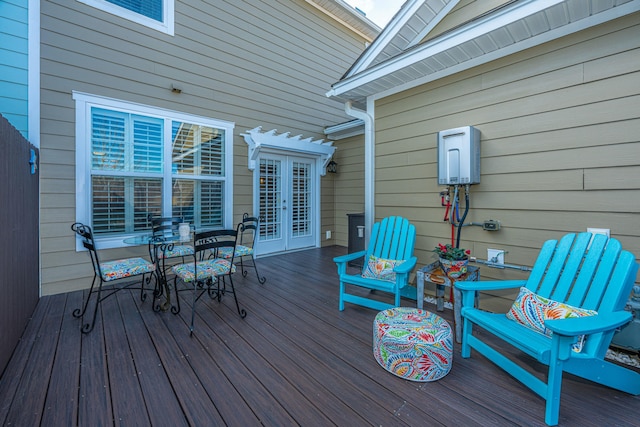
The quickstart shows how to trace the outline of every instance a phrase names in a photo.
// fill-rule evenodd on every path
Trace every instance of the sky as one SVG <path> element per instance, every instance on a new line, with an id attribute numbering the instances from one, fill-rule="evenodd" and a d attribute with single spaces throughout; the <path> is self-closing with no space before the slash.
<path id="1" fill-rule="evenodd" d="M 385 27 L 388 22 L 400 8 L 404 4 L 405 0 L 343 0 L 348 4 L 361 10 L 366 13 L 366 17 L 382 28 Z"/>

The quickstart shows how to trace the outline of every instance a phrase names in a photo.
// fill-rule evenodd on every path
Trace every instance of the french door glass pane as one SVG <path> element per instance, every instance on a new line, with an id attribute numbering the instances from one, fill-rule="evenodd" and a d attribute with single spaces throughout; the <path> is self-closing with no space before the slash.
<path id="1" fill-rule="evenodd" d="M 223 147 L 224 131 L 210 127 L 172 121 L 172 139 L 173 143 L 172 154 L 172 169 L 174 174 L 201 176 L 224 176 L 224 151 Z"/>
<path id="2" fill-rule="evenodd" d="M 145 178 L 92 176 L 92 219 L 93 229 L 96 234 L 134 232 L 149 229 L 148 214 L 158 215 L 161 211 L 162 187 L 162 180 Z"/>
<path id="3" fill-rule="evenodd" d="M 311 183 L 310 164 L 306 163 L 293 162 L 292 173 L 292 235 L 295 237 L 307 236 L 311 235 Z"/>
<path id="4" fill-rule="evenodd" d="M 260 166 L 259 184 L 260 191 L 260 217 L 262 218 L 260 224 L 260 240 L 273 240 L 281 238 L 282 234 L 282 216 L 281 161 L 269 159 L 260 159 Z"/>

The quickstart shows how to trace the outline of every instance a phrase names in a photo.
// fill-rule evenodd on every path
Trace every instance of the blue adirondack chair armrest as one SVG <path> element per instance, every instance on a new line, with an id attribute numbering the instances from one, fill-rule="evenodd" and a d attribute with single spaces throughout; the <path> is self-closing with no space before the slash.
<path id="1" fill-rule="evenodd" d="M 411 271 L 415 266 L 417 262 L 417 257 L 412 257 L 400 264 L 395 266 L 393 271 L 397 274 L 407 274 L 411 272 Z"/>
<path id="2" fill-rule="evenodd" d="M 462 314 L 468 308 L 473 308 L 476 300 L 476 292 L 481 291 L 510 289 L 515 288 L 520 288 L 526 284 L 526 280 L 507 280 L 503 281 L 466 281 L 456 282 L 455 285 L 456 289 L 460 290 L 462 295 Z"/>
<path id="3" fill-rule="evenodd" d="M 334 258 L 333 261 L 336 263 L 345 263 L 356 259 L 365 255 L 366 251 L 362 250 L 364 251 L 360 251 L 340 256 Z"/>
<path id="4" fill-rule="evenodd" d="M 456 282 L 455 285 L 456 288 L 462 291 L 476 291 L 499 290 L 509 289 L 514 288 L 518 288 L 526 285 L 526 281 L 522 280 L 507 280 L 503 281 L 466 281 Z"/>
<path id="5" fill-rule="evenodd" d="M 612 330 L 629 322 L 632 318 L 632 313 L 622 310 L 614 312 L 599 314 L 594 316 L 590 316 L 575 318 L 548 320 L 545 321 L 545 327 L 557 334 L 568 336 L 574 336 L 587 335 Z"/>

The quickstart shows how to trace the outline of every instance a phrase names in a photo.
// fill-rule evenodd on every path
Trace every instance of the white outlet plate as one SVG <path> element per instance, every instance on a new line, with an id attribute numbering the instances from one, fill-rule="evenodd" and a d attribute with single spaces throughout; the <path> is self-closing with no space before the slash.
<path id="1" fill-rule="evenodd" d="M 327 230 L 326 233 L 326 240 L 332 239 L 331 238 L 331 234 L 332 236 L 331 230 Z"/>
<path id="2" fill-rule="evenodd" d="M 505 251 L 501 249 L 487 249 L 487 260 L 490 261 L 495 257 L 497 257 L 497 264 L 504 264 L 504 259 Z"/>
<path id="3" fill-rule="evenodd" d="M 607 236 L 609 239 L 610 235 L 610 229 L 598 228 L 594 228 L 588 227 L 587 230 L 587 232 L 594 234 L 603 234 Z"/>

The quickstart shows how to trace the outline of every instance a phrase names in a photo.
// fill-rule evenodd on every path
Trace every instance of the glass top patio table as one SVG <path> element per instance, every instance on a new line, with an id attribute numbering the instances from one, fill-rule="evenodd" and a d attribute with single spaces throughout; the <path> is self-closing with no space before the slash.
<path id="1" fill-rule="evenodd" d="M 161 310 L 166 311 L 172 306 L 172 312 L 177 309 L 171 305 L 171 291 L 166 274 L 164 263 L 165 257 L 160 257 L 159 254 L 168 251 L 172 251 L 176 245 L 186 244 L 192 241 L 192 233 L 187 237 L 176 234 L 168 234 L 160 236 L 154 236 L 151 234 L 145 234 L 128 237 L 123 239 L 123 243 L 131 245 L 148 245 L 151 262 L 157 266 L 155 273 L 157 280 L 157 287 L 154 291 L 154 305 L 153 309 L 157 311 Z M 166 301 L 156 306 L 155 300 L 163 296 Z"/>
<path id="2" fill-rule="evenodd" d="M 174 243 L 185 243 L 193 241 L 191 235 L 187 237 L 182 236 L 178 234 L 169 234 L 161 236 L 154 236 L 150 234 L 145 234 L 143 235 L 138 235 L 130 237 L 123 239 L 123 243 L 134 245 L 143 245 L 152 244 L 157 246 L 165 244 Z"/>

